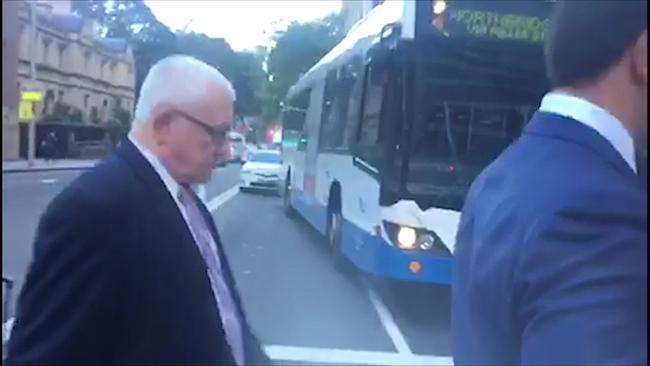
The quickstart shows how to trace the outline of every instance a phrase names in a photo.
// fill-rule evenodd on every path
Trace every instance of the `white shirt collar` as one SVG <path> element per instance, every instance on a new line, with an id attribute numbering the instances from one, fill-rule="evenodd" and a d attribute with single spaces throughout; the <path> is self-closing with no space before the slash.
<path id="1" fill-rule="evenodd" d="M 584 99 L 572 95 L 556 92 L 550 92 L 543 97 L 540 107 L 538 111 L 556 114 L 573 119 L 593 129 L 603 137 L 614 147 L 635 173 L 637 172 L 634 142 L 630 134 L 618 119 L 604 109 Z"/>
<path id="2" fill-rule="evenodd" d="M 159 176 L 167 189 L 175 201 L 180 205 L 179 194 L 181 188 L 179 183 L 172 177 L 167 169 L 153 152 L 138 142 L 136 138 L 131 134 L 129 134 L 128 138 L 135 146 L 150 164 Z"/>

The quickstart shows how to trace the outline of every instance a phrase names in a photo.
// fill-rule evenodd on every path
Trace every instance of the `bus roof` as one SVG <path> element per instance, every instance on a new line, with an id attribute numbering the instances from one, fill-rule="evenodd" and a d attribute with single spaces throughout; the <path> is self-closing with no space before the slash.
<path id="1" fill-rule="evenodd" d="M 286 98 L 291 98 L 304 89 L 310 86 L 314 80 L 318 80 L 325 77 L 328 71 L 339 66 L 350 58 L 355 54 L 361 55 L 378 42 L 382 29 L 387 25 L 393 23 L 398 23 L 402 21 L 406 2 L 399 0 L 388 0 L 372 9 L 368 15 L 357 22 L 351 29 L 343 40 L 338 44 L 300 78 L 289 90 Z"/>
<path id="2" fill-rule="evenodd" d="M 432 32 L 449 37 L 448 31 L 452 32 L 452 38 L 479 38 L 503 41 L 530 41 L 533 37 L 536 43 L 543 39 L 545 26 L 544 19 L 548 19 L 551 5 L 557 0 L 520 1 L 447 0 L 448 4 L 444 17 L 448 17 L 445 31 L 437 30 L 430 20 L 420 19 L 421 25 L 430 26 Z M 357 22 L 342 41 L 338 44 L 300 78 L 288 91 L 287 99 L 292 98 L 307 88 L 311 87 L 315 80 L 324 79 L 329 71 L 337 68 L 356 55 L 362 56 L 378 42 L 386 25 L 397 24 L 401 25 L 400 39 L 414 39 L 416 31 L 416 12 L 425 14 L 433 10 L 428 8 L 433 1 L 387 0 L 373 9 L 368 15 Z M 522 37 L 531 39 L 516 39 Z"/>

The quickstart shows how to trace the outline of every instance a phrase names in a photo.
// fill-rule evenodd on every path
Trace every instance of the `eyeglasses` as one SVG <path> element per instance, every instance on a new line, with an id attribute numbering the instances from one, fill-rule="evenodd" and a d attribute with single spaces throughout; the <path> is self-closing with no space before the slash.
<path id="1" fill-rule="evenodd" d="M 173 113 L 177 113 L 183 117 L 187 120 L 199 126 L 205 130 L 212 138 L 215 143 L 221 143 L 226 141 L 227 135 L 230 130 L 230 127 L 215 127 L 208 124 L 182 111 L 177 109 L 172 109 Z"/>

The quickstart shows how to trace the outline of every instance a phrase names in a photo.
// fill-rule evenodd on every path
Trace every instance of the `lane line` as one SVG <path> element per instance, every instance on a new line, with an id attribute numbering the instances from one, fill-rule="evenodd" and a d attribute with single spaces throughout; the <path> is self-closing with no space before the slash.
<path id="1" fill-rule="evenodd" d="M 52 178 L 44 178 L 46 179 L 41 179 L 40 182 L 46 184 L 50 184 L 55 183 L 59 180 L 58 179 Z"/>
<path id="2" fill-rule="evenodd" d="M 403 334 L 397 325 L 392 315 L 387 307 L 373 289 L 370 284 L 366 281 L 366 285 L 368 289 L 370 299 L 375 309 L 384 328 L 394 345 L 399 354 L 409 356 L 413 354 Z"/>
<path id="3" fill-rule="evenodd" d="M 269 345 L 263 347 L 270 358 L 275 361 L 284 361 L 304 363 L 325 364 L 360 365 L 392 366 L 397 365 L 409 365 L 418 366 L 422 365 L 441 366 L 448 366 L 453 365 L 453 361 L 452 357 L 446 356 L 422 355 L 408 355 L 391 352 L 371 351 L 363 351 L 340 349 L 332 349 Z"/>
<path id="4" fill-rule="evenodd" d="M 235 185 L 229 189 L 210 200 L 206 205 L 209 211 L 213 213 L 222 205 L 229 200 L 236 196 L 239 192 L 239 186 Z"/>

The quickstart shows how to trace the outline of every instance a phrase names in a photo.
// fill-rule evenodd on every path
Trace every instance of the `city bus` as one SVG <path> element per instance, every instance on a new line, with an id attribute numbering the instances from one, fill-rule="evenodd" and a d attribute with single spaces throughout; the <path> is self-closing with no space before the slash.
<path id="1" fill-rule="evenodd" d="M 456 231 L 467 190 L 476 176 L 519 136 L 548 88 L 544 67 L 543 44 L 552 1 L 498 1 L 488 0 L 406 1 L 388 0 L 377 6 L 348 32 L 347 36 L 291 87 L 283 104 L 282 119 L 282 149 L 284 169 L 284 209 L 289 214 L 298 213 L 324 236 L 333 260 L 337 265 L 347 263 L 366 273 L 390 280 L 450 284 Z"/>

